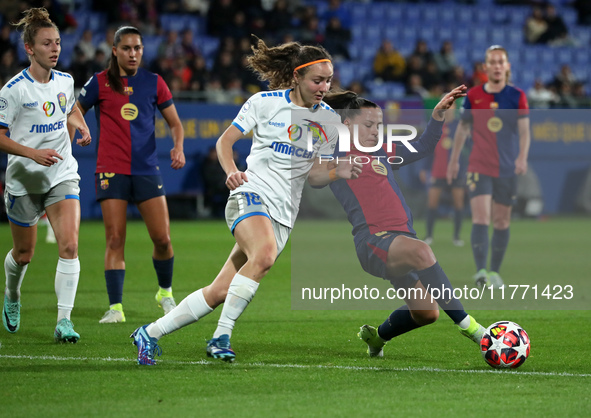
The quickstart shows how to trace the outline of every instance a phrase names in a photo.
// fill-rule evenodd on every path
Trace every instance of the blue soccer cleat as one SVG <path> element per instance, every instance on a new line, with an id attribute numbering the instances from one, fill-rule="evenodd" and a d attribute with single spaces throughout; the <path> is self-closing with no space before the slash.
<path id="1" fill-rule="evenodd" d="M 5 294 L 2 314 L 2 318 L 3 324 L 7 331 L 11 333 L 15 333 L 19 330 L 20 326 L 20 311 L 21 305 L 19 301 L 14 302 L 10 301 Z"/>
<path id="2" fill-rule="evenodd" d="M 206 350 L 207 356 L 222 360 L 226 362 L 233 362 L 236 356 L 234 351 L 232 350 L 229 337 L 226 333 L 217 338 L 213 338 L 208 341 Z"/>
<path id="3" fill-rule="evenodd" d="M 137 361 L 139 365 L 155 365 L 156 363 L 154 356 L 156 353 L 160 357 L 162 351 L 157 342 L 158 340 L 149 336 L 146 330 L 147 324 L 136 329 L 129 337 L 134 339 L 133 344 L 137 346 L 138 350 Z"/>

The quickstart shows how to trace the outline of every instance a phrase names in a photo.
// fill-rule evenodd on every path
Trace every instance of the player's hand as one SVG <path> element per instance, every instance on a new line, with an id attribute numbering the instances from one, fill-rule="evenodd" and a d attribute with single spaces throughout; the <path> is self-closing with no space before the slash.
<path id="1" fill-rule="evenodd" d="M 435 107 L 432 114 L 433 118 L 439 121 L 444 121 L 445 111 L 449 109 L 458 98 L 466 96 L 466 92 L 467 88 L 465 85 L 460 85 L 445 95 Z"/>
<path id="2" fill-rule="evenodd" d="M 353 158 L 348 160 L 339 161 L 339 162 L 336 166 L 336 174 L 339 178 L 346 179 L 357 179 L 362 171 L 362 163 L 356 162 Z"/>
<path id="3" fill-rule="evenodd" d="M 92 141 L 91 136 L 89 131 L 86 126 L 82 126 L 78 128 L 77 129 L 83 137 L 77 139 L 77 144 L 83 147 L 88 146 L 91 142 Z"/>
<path id="4" fill-rule="evenodd" d="M 515 162 L 515 174 L 518 175 L 522 175 L 527 173 L 528 164 L 526 159 L 518 158 Z"/>
<path id="5" fill-rule="evenodd" d="M 63 161 L 63 157 L 54 150 L 52 149 L 35 149 L 31 158 L 33 160 L 38 164 L 48 167 L 58 162 L 58 159 Z"/>
<path id="6" fill-rule="evenodd" d="M 227 187 L 231 190 L 235 190 L 237 188 L 241 185 L 248 181 L 247 177 L 245 173 L 240 171 L 235 171 L 237 172 L 233 172 L 228 175 L 225 183 Z"/>
<path id="7" fill-rule="evenodd" d="M 447 180 L 447 182 L 450 186 L 452 184 L 453 180 L 457 178 L 459 171 L 459 162 L 454 162 L 450 161 L 448 164 L 446 176 Z"/>
<path id="8" fill-rule="evenodd" d="M 184 167 L 186 162 L 184 152 L 183 150 L 178 150 L 174 148 L 170 150 L 171 162 L 171 168 L 172 168 L 176 170 L 180 169 Z"/>

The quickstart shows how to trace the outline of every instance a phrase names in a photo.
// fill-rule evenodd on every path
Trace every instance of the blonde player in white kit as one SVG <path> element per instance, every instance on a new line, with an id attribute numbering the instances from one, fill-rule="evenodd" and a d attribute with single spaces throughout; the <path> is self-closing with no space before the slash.
<path id="1" fill-rule="evenodd" d="M 285 246 L 297 215 L 303 186 L 306 179 L 314 186 L 324 185 L 339 178 L 356 178 L 361 169 L 353 164 L 343 164 L 336 167 L 319 163 L 319 155 L 332 156 L 339 135 L 331 123 L 340 122 L 338 115 L 321 100 L 329 90 L 333 75 L 333 67 L 330 56 L 322 47 L 304 46 L 294 42 L 270 48 L 259 39 L 248 64 L 264 80 L 268 80 L 272 91 L 257 93 L 245 103 L 232 124 L 220 137 L 216 147 L 220 162 L 227 175 L 226 184 L 231 191 L 226 210 L 226 221 L 236 240 L 236 244 L 221 271 L 211 284 L 189 295 L 171 312 L 153 323 L 136 329 L 131 337 L 138 348 L 138 364 L 155 365 L 154 355 L 162 353 L 156 341 L 161 337 L 202 318 L 224 302 L 220 318 L 212 339 L 207 343 L 208 356 L 231 362 L 236 358 L 230 344 L 230 339 L 235 322 L 255 295 L 261 279 L 266 275 Z M 253 142 L 246 172 L 239 171 L 234 162 L 232 152 L 233 143 L 252 130 Z M 307 150 L 307 129 L 317 132 L 313 149 Z"/>
<path id="2" fill-rule="evenodd" d="M 46 212 L 57 239 L 59 254 L 55 279 L 55 287 L 58 303 L 58 316 L 53 338 L 59 342 L 77 342 L 80 336 L 73 328 L 70 316 L 74 303 L 80 270 L 78 255 L 78 237 L 80 217 L 78 164 L 72 155 L 71 142 L 77 128 L 83 137 L 76 142 L 83 147 L 91 143 L 91 139 L 88 128 L 81 113 L 75 105 L 73 78 L 69 74 L 54 71 L 61 50 L 59 32 L 44 8 L 34 8 L 24 12 L 25 16 L 15 25 L 23 28 L 24 46 L 32 65 L 14 77 L 0 90 L 0 150 L 9 154 L 6 175 L 5 203 L 13 240 L 13 247 L 6 256 L 4 264 L 6 277 L 6 284 L 2 316 L 4 327 L 12 334 L 20 328 L 20 288 L 28 265 L 33 257 L 37 234 L 37 221 Z"/>

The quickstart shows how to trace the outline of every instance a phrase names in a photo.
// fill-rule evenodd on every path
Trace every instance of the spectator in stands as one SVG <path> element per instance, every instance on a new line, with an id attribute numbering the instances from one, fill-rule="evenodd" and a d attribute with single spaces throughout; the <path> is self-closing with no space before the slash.
<path id="1" fill-rule="evenodd" d="M 555 104 L 554 108 L 567 109 L 572 109 L 577 108 L 578 104 L 577 100 L 573 94 L 573 89 L 572 85 L 567 83 L 563 83 L 558 86 L 559 102 Z"/>
<path id="2" fill-rule="evenodd" d="M 220 0 L 211 2 L 207 15 L 207 31 L 210 36 L 221 36 L 229 26 L 231 26 L 234 16 L 239 9 L 234 4 L 232 0 Z"/>
<path id="3" fill-rule="evenodd" d="M 557 94 L 550 90 L 545 87 L 543 83 L 539 78 L 534 81 L 534 86 L 529 89 L 527 93 L 528 100 L 531 108 L 546 109 L 559 102 L 560 99 Z"/>
<path id="4" fill-rule="evenodd" d="M 324 43 L 324 36 L 319 26 L 319 20 L 317 16 L 313 16 L 305 21 L 303 27 L 299 31 L 299 35 L 300 43 L 304 45 L 316 45 Z"/>
<path id="5" fill-rule="evenodd" d="M 175 58 L 174 63 L 172 69 L 173 77 L 181 79 L 181 90 L 188 90 L 189 88 L 192 77 L 192 71 L 184 57 L 180 55 Z"/>
<path id="6" fill-rule="evenodd" d="M 70 66 L 69 70 L 74 80 L 74 86 L 76 90 L 82 88 L 92 75 L 91 68 L 91 62 L 87 58 L 82 50 L 75 48 L 73 60 Z"/>
<path id="7" fill-rule="evenodd" d="M 546 13 L 545 18 L 548 28 L 539 38 L 539 43 L 549 44 L 556 46 L 573 44 L 568 35 L 568 29 L 562 17 L 558 15 L 556 9 L 551 3 L 546 6 Z"/>
<path id="8" fill-rule="evenodd" d="M 322 14 L 321 19 L 327 27 L 331 19 L 336 17 L 341 22 L 341 26 L 346 29 L 350 29 L 352 24 L 352 19 L 351 15 L 347 9 L 342 5 L 340 0 L 329 0 L 329 7 L 327 11 Z"/>
<path id="9" fill-rule="evenodd" d="M 447 40 L 442 43 L 440 51 L 436 54 L 435 54 L 433 58 L 438 70 L 445 81 L 451 81 L 452 79 L 454 68 L 458 65 L 453 51 L 453 45 L 451 41 Z M 454 85 L 460 85 L 461 83 Z"/>
<path id="10" fill-rule="evenodd" d="M 427 99 L 430 95 L 429 91 L 423 86 L 421 76 L 418 74 L 411 74 L 406 85 L 406 94 L 410 96 L 418 95 L 423 99 Z"/>
<path id="11" fill-rule="evenodd" d="M 230 37 L 236 40 L 248 36 L 250 31 L 247 27 L 246 20 L 246 14 L 241 11 L 237 11 L 232 20 L 232 24 L 223 29 L 221 33 L 223 37 Z"/>
<path id="12" fill-rule="evenodd" d="M 538 7 L 534 7 L 532 10 L 532 14 L 527 18 L 524 26 L 524 30 L 525 40 L 529 43 L 533 44 L 538 43 L 541 36 L 543 34 L 547 31 L 548 25 L 544 17 L 542 10 Z"/>
<path id="13" fill-rule="evenodd" d="M 103 51 L 107 60 L 108 60 L 111 54 L 114 39 L 114 35 L 116 31 L 116 29 L 112 27 L 109 27 L 105 32 L 105 38 L 102 42 L 101 41 L 97 47 L 97 49 Z M 107 64 L 107 62 L 105 62 L 105 67 Z"/>
<path id="14" fill-rule="evenodd" d="M 1 27 L 0 32 L 0 56 L 3 56 L 4 52 L 8 50 L 13 50 L 15 58 L 17 55 L 17 48 L 12 42 L 10 37 L 11 29 L 10 25 L 6 24 Z M 9 78 L 11 78 L 14 74 L 13 72 Z"/>
<path id="15" fill-rule="evenodd" d="M 331 55 L 335 58 L 350 60 L 351 58 L 348 47 L 351 37 L 350 30 L 343 28 L 338 17 L 335 16 L 330 19 L 325 30 L 325 37 L 324 46 Z"/>
<path id="16" fill-rule="evenodd" d="M 361 81 L 357 80 L 353 80 L 350 84 L 346 89 L 346 90 L 351 91 L 359 95 L 359 96 L 363 96 L 366 94 L 367 90 L 366 88 Z"/>
<path id="17" fill-rule="evenodd" d="M 454 87 L 458 85 L 471 85 L 471 78 L 467 76 L 463 67 L 458 65 L 454 67 L 453 72 L 450 78 L 449 84 Z M 450 91 L 454 88 L 450 89 L 449 88 L 445 91 Z"/>
<path id="18" fill-rule="evenodd" d="M 89 63 L 90 71 L 91 75 L 97 72 L 98 72 L 102 71 L 105 67 L 105 62 L 107 62 L 107 58 L 105 56 L 103 51 L 99 49 L 96 49 L 95 54 L 92 61 Z"/>
<path id="19" fill-rule="evenodd" d="M 178 56 L 182 56 L 183 50 L 178 40 L 178 32 L 174 30 L 170 30 L 167 34 L 165 39 L 160 45 L 159 44 L 157 58 L 163 58 L 171 62 Z"/>
<path id="20" fill-rule="evenodd" d="M 228 51 L 222 51 L 219 57 L 219 60 L 215 63 L 213 68 L 213 72 L 219 79 L 222 85 L 225 86 L 231 78 L 232 78 L 237 74 L 238 70 L 237 66 L 234 61 L 232 54 Z"/>
<path id="21" fill-rule="evenodd" d="M 472 87 L 480 85 L 485 83 L 488 81 L 488 77 L 486 72 L 484 69 L 484 63 L 482 62 L 475 62 L 473 66 L 472 83 L 471 82 Z"/>
<path id="22" fill-rule="evenodd" d="M 386 81 L 401 81 L 404 79 L 406 67 L 406 62 L 403 56 L 395 49 L 390 41 L 385 39 L 382 43 L 375 57 L 373 65 L 375 75 Z"/>
<path id="23" fill-rule="evenodd" d="M 16 52 L 11 49 L 7 49 L 0 55 L 0 85 L 6 84 L 13 76 L 19 72 L 23 68 L 17 63 Z"/>
<path id="24" fill-rule="evenodd" d="M 205 58 L 200 55 L 195 57 L 190 65 L 192 74 L 190 82 L 191 90 L 198 91 L 203 91 L 206 83 L 209 77 L 209 72 L 206 66 Z"/>
<path id="25" fill-rule="evenodd" d="M 572 87 L 578 81 L 576 77 L 573 73 L 569 65 L 565 64 L 561 66 L 560 72 L 555 75 L 553 82 L 559 90 L 561 85 L 566 84 Z"/>
<path id="26" fill-rule="evenodd" d="M 199 51 L 194 43 L 193 34 L 192 30 L 186 29 L 182 31 L 181 37 L 181 41 L 180 45 L 183 52 L 182 53 L 183 58 L 188 62 L 192 62 L 197 55 L 199 55 Z"/>
<path id="27" fill-rule="evenodd" d="M 423 39 L 419 39 L 416 44 L 414 50 L 408 59 L 412 57 L 418 57 L 420 60 L 421 69 L 424 69 L 429 62 L 433 60 L 433 55 L 428 46 L 427 42 Z"/>
<path id="28" fill-rule="evenodd" d="M 442 75 L 438 70 L 437 66 L 434 61 L 429 61 L 426 65 L 421 77 L 423 86 L 426 90 L 430 91 L 442 85 L 443 81 Z M 434 97 L 439 97 L 440 94 L 437 92 L 431 94 L 436 96 Z"/>
<path id="29" fill-rule="evenodd" d="M 262 84 L 255 73 L 249 68 L 248 63 L 247 57 L 246 55 L 242 57 L 241 62 L 240 69 L 238 73 L 244 90 L 248 91 L 251 95 L 259 92 L 262 88 Z"/>
<path id="30" fill-rule="evenodd" d="M 272 10 L 268 12 L 266 22 L 267 20 L 267 28 L 269 32 L 279 38 L 283 36 L 287 32 L 293 29 L 292 19 L 293 21 L 293 12 L 289 10 L 289 3 L 285 0 L 277 0 L 273 6 Z"/>
<path id="31" fill-rule="evenodd" d="M 93 43 L 93 33 L 90 29 L 86 29 L 83 33 L 81 38 L 75 46 L 75 50 L 81 51 L 85 61 L 89 61 L 93 59 L 95 54 L 96 48 Z M 87 77 L 85 80 L 89 79 Z M 80 59 L 80 56 L 77 57 Z"/>

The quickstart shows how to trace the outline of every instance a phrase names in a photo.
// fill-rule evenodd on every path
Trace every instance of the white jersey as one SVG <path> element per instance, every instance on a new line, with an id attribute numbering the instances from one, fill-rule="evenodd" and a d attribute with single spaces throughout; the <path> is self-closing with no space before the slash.
<path id="1" fill-rule="evenodd" d="M 6 175 L 6 190 L 14 196 L 45 193 L 54 186 L 66 180 L 79 179 L 77 162 L 72 155 L 72 149 L 67 127 L 67 116 L 71 111 L 75 103 L 73 78 L 68 74 L 53 70 L 49 83 L 41 83 L 33 79 L 28 70 L 26 69 L 12 78 L 0 91 L 0 126 L 9 129 L 11 139 L 30 148 L 55 150 L 63 159 L 49 167 L 43 166 L 28 158 L 9 154 Z"/>
<path id="2" fill-rule="evenodd" d="M 303 186 L 315 161 L 319 156 L 332 156 L 338 139 L 338 132 L 333 123 L 340 123 L 340 117 L 327 105 L 323 103 L 310 109 L 303 108 L 296 105 L 289 98 L 289 90 L 261 92 L 254 95 L 244 105 L 232 123 L 245 134 L 253 130 L 253 143 L 248 157 L 246 174 L 249 181 L 232 191 L 232 195 L 241 192 L 254 192 L 260 195 L 269 208 L 270 216 L 279 223 L 292 228 L 298 213 Z M 313 146 L 308 150 L 308 131 L 312 132 Z"/>

